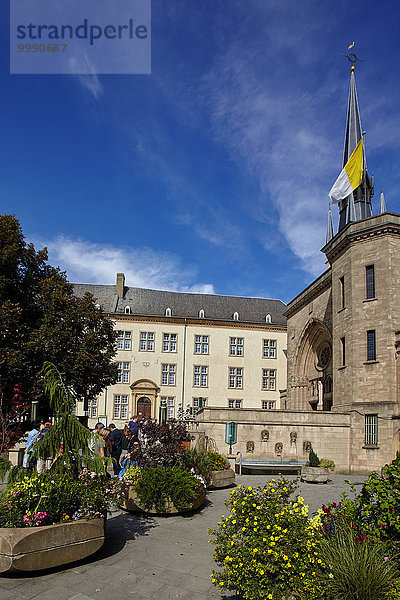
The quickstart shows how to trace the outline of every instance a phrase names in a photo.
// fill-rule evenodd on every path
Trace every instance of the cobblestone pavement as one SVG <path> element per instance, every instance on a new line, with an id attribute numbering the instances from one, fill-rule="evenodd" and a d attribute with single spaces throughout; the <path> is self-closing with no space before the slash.
<path id="1" fill-rule="evenodd" d="M 38 572 L 33 575 L 0 576 L 0 600 L 7 600 L 124 600 L 128 599 L 137 600 L 220 600 L 233 596 L 229 594 L 222 595 L 211 585 L 210 574 L 214 565 L 212 559 L 213 546 L 208 542 L 209 536 L 207 529 L 215 526 L 221 515 L 227 512 L 223 502 L 230 494 L 231 489 L 209 491 L 204 507 L 193 514 L 160 518 L 146 517 L 119 511 L 112 512 L 107 523 L 106 543 L 103 548 L 92 557 L 61 569 Z M 332 480 L 327 484 L 300 484 L 298 493 L 304 497 L 312 513 L 329 501 L 337 501 L 343 491 L 348 490 L 345 480 L 350 480 L 359 491 L 364 480 L 362 476 L 332 475 Z M 237 478 L 236 483 L 255 486 L 262 484 L 275 476 L 248 475 Z"/>

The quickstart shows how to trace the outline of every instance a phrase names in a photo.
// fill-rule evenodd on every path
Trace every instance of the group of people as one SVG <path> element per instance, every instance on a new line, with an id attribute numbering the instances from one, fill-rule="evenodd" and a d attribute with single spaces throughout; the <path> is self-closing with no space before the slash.
<path id="1" fill-rule="evenodd" d="M 111 457 L 113 467 L 114 475 L 118 475 L 122 469 L 131 466 L 136 466 L 141 450 L 139 438 L 139 425 L 137 417 L 133 417 L 125 427 L 123 431 L 117 428 L 113 423 L 106 427 L 100 421 L 96 424 L 89 449 L 96 455 L 102 457 Z"/>
<path id="2" fill-rule="evenodd" d="M 138 460 L 141 452 L 141 444 L 139 438 L 140 435 L 144 443 L 145 441 L 141 435 L 138 418 L 135 416 L 125 425 L 124 430 L 117 429 L 113 422 L 106 428 L 102 422 L 97 423 L 92 434 L 89 446 L 90 451 L 95 455 L 104 458 L 109 456 L 112 460 L 114 475 L 118 475 L 122 468 L 127 468 L 130 466 L 136 466 Z M 37 423 L 33 423 L 33 428 L 28 434 L 23 461 L 24 468 L 35 466 L 38 473 L 50 468 L 53 459 L 37 459 L 33 466 L 33 452 L 35 443 L 41 440 L 49 430 L 52 425 L 49 421 L 41 424 Z"/>

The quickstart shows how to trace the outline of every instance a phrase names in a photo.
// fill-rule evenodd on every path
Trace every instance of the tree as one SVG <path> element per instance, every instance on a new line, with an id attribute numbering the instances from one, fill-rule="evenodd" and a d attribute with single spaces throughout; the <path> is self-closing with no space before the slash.
<path id="1" fill-rule="evenodd" d="M 106 387 L 116 381 L 117 371 L 113 358 L 116 351 L 116 336 L 111 322 L 96 305 L 92 295 L 87 294 L 82 298 L 77 298 L 64 272 L 47 264 L 47 249 L 36 251 L 33 244 L 27 244 L 18 221 L 13 215 L 2 215 L 0 219 L 0 396 L 6 405 L 10 403 L 15 385 L 20 385 L 25 402 L 39 399 L 39 409 L 45 415 L 48 406 L 40 373 L 45 361 L 56 364 L 65 384 L 71 389 L 75 399 L 86 401 L 95 397 Z"/>

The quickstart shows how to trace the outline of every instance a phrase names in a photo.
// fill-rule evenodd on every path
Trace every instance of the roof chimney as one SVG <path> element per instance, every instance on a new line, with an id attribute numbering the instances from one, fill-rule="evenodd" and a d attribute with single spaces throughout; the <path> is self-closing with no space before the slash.
<path id="1" fill-rule="evenodd" d="M 124 291 L 125 277 L 124 273 L 117 273 L 116 286 L 116 294 L 119 298 L 123 298 L 124 296 Z"/>

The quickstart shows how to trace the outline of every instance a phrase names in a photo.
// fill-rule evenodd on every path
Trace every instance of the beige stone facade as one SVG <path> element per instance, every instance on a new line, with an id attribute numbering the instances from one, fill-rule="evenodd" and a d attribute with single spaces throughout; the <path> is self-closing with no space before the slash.
<path id="1" fill-rule="evenodd" d="M 349 224 L 322 249 L 328 259 L 328 269 L 288 305 L 288 384 L 286 405 L 289 410 L 330 411 L 341 414 L 345 420 L 350 416 L 350 446 L 342 449 L 349 461 L 349 471 L 370 471 L 393 459 L 399 447 L 399 376 L 398 343 L 400 324 L 400 308 L 398 297 L 400 270 L 400 215 L 385 213 Z M 331 459 L 342 462 L 341 450 L 338 455 L 332 439 Z"/>
<path id="2" fill-rule="evenodd" d="M 93 427 L 100 418 L 108 423 L 113 422 L 120 428 L 136 413 L 142 418 L 150 416 L 159 420 L 166 411 L 166 418 L 193 417 L 202 406 L 234 408 L 236 413 L 252 408 L 265 412 L 280 408 L 280 390 L 286 389 L 286 319 L 282 316 L 286 306 L 279 301 L 247 298 L 240 298 L 131 289 L 125 287 L 122 273 L 117 275 L 116 286 L 76 286 L 80 294 L 89 291 L 94 294 L 111 318 L 118 333 L 118 351 L 115 359 L 119 367 L 119 382 L 109 387 L 88 405 L 89 427 Z"/>

